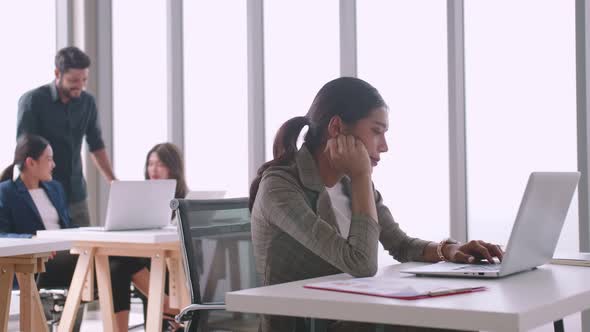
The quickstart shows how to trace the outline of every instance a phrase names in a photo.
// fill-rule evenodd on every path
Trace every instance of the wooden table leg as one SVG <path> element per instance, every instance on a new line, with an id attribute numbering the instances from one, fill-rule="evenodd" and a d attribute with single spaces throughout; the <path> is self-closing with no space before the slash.
<path id="1" fill-rule="evenodd" d="M 187 281 L 188 283 L 188 279 L 186 276 L 185 270 L 182 262 L 180 262 L 179 265 L 179 283 L 177 286 L 178 293 L 180 294 L 180 304 L 179 308 L 182 309 L 187 306 L 191 304 L 191 295 L 188 286 Z"/>
<path id="2" fill-rule="evenodd" d="M 180 248 L 179 246 L 178 250 L 174 250 L 170 253 L 170 257 L 167 260 L 167 265 L 169 273 L 169 295 L 170 307 L 181 309 L 191 304 L 190 296 L 187 284 L 187 280 L 183 262 L 181 257 Z M 172 283 L 173 279 L 175 283 L 174 288 Z M 175 295 L 176 299 L 173 298 L 173 294 Z"/>
<path id="3" fill-rule="evenodd" d="M 38 290 L 35 282 L 33 273 L 16 273 L 20 290 L 20 329 L 24 331 L 48 332 L 47 322 L 41 302 Z"/>
<path id="4" fill-rule="evenodd" d="M 112 295 L 111 277 L 108 256 L 96 255 L 95 258 L 95 264 L 97 277 L 99 296 L 100 306 L 103 322 L 103 331 L 108 332 L 114 332 L 117 330 L 114 319 L 114 311 Z"/>
<path id="5" fill-rule="evenodd" d="M 17 273 L 17 277 L 20 291 L 20 310 L 19 314 L 20 320 L 20 331 L 32 331 L 32 307 L 33 303 L 32 298 L 32 277 L 31 273 Z"/>
<path id="6" fill-rule="evenodd" d="M 181 309 L 182 298 L 181 293 L 182 289 L 180 288 L 182 281 L 180 277 L 183 272 L 180 269 L 180 265 L 177 258 L 171 257 L 166 259 L 166 264 L 168 269 L 169 275 L 169 293 L 168 291 L 169 299 L 169 304 L 170 308 Z"/>
<path id="7" fill-rule="evenodd" d="M 174 255 L 166 260 L 169 273 L 169 304 L 171 308 L 182 309 L 190 304 L 190 294 L 186 283 L 187 281 L 183 264 L 183 263 L 176 252 Z"/>
<path id="8" fill-rule="evenodd" d="M 60 321 L 59 328 L 59 332 L 71 332 L 73 328 L 81 298 L 83 286 L 85 280 L 91 264 L 93 264 L 95 248 L 76 248 L 80 252 L 76 266 L 69 289 L 64 309 Z"/>
<path id="9" fill-rule="evenodd" d="M 31 287 L 33 299 L 33 314 L 32 312 L 34 332 L 35 331 L 49 332 L 49 328 L 47 322 L 47 321 L 39 293 L 39 292 L 34 279 L 32 275 L 31 277 L 32 287 Z"/>
<path id="10" fill-rule="evenodd" d="M 90 264 L 89 270 L 87 274 L 86 273 L 86 278 L 83 285 L 82 296 L 81 298 L 83 302 L 84 301 L 89 302 L 93 301 L 95 296 L 94 291 L 94 276 L 95 278 L 94 269 L 94 264 Z"/>
<path id="11" fill-rule="evenodd" d="M 10 308 L 11 297 L 11 293 L 14 276 L 14 271 L 15 269 L 13 264 L 0 264 L 0 331 L 7 331 L 8 327 L 8 323 Z"/>
<path id="12" fill-rule="evenodd" d="M 162 316 L 164 300 L 165 272 L 166 268 L 165 257 L 165 253 L 162 249 L 151 257 L 151 264 L 150 279 L 148 297 L 148 304 L 147 315 L 146 332 L 156 332 L 161 331 Z"/>

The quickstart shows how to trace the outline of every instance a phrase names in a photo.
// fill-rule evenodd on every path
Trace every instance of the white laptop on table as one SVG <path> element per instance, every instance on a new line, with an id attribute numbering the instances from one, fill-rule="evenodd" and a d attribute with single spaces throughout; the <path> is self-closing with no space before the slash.
<path id="1" fill-rule="evenodd" d="M 213 190 L 211 191 L 191 191 L 186 195 L 185 199 L 197 200 L 208 199 L 217 199 L 225 197 L 226 191 L 222 190 Z"/>
<path id="2" fill-rule="evenodd" d="M 507 245 L 502 263 L 498 264 L 460 264 L 448 262 L 442 262 L 415 268 L 404 269 L 400 272 L 422 275 L 495 278 L 532 269 L 549 262 L 553 255 L 572 199 L 580 176 L 580 172 L 532 172 L 529 178 L 511 234 Z"/>
<path id="3" fill-rule="evenodd" d="M 147 180 L 142 181 L 115 181 L 111 182 L 105 223 L 104 227 L 86 227 L 87 230 L 100 230 L 104 231 L 127 230 L 150 229 L 161 228 L 170 224 L 171 216 L 170 202 L 174 197 L 176 185 L 176 180 Z"/>

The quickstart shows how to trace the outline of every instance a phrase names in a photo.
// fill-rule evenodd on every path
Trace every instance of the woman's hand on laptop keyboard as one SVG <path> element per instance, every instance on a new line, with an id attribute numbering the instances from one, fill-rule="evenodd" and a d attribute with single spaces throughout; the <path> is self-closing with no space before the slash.
<path id="1" fill-rule="evenodd" d="M 479 240 L 473 240 L 463 244 L 448 244 L 443 246 L 442 250 L 444 255 L 449 261 L 459 263 L 475 263 L 485 259 L 491 264 L 495 264 L 494 256 L 495 257 L 502 261 L 503 255 L 503 251 L 499 245 L 489 243 Z"/>

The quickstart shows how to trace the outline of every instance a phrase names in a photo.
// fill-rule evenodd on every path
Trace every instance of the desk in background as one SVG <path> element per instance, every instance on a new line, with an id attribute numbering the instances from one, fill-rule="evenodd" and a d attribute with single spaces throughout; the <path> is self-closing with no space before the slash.
<path id="1" fill-rule="evenodd" d="M 73 241 L 71 253 L 79 255 L 78 261 L 68 293 L 64 310 L 60 321 L 59 332 L 72 331 L 75 316 L 81 300 L 92 300 L 94 293 L 93 267 L 96 268 L 96 273 L 104 331 L 116 331 L 108 257 L 114 256 L 146 257 L 151 259 L 150 277 L 147 316 L 146 331 L 153 332 L 161 330 L 166 268 L 169 272 L 169 290 L 170 308 L 181 308 L 190 303 L 189 295 L 186 286 L 184 271 L 181 267 L 181 261 L 179 239 L 175 227 L 155 230 L 117 231 L 108 231 L 87 230 L 83 228 L 46 231 L 39 231 L 36 235 L 40 238 L 65 239 Z"/>
<path id="2" fill-rule="evenodd" d="M 439 278 L 417 277 L 399 273 L 400 269 L 424 263 L 406 263 L 379 268 L 378 276 L 397 278 L 401 277 L 427 279 L 446 285 L 484 285 L 490 289 L 481 292 L 410 301 L 303 288 L 303 285 L 313 282 L 352 278 L 346 274 L 342 274 L 226 293 L 226 303 L 228 311 L 354 321 L 384 324 L 417 326 L 467 330 L 504 331 L 510 332 L 523 331 L 559 320 L 566 316 L 590 308 L 590 268 L 570 266 L 544 265 L 535 270 L 497 279 Z"/>
<path id="3" fill-rule="evenodd" d="M 0 242 L 0 331 L 7 331 L 7 327 L 10 308 L 11 294 L 15 272 L 18 281 L 20 292 L 20 331 L 48 331 L 46 319 L 33 275 L 45 271 L 45 263 L 50 257 L 52 252 L 70 249 L 71 241 L 54 240 L 48 239 L 2 238 Z"/>

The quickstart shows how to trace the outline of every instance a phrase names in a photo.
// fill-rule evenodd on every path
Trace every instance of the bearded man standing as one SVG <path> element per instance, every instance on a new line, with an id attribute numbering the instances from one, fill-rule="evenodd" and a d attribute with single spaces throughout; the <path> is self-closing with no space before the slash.
<path id="1" fill-rule="evenodd" d="M 111 164 L 109 160 L 101 134 L 95 100 L 93 96 L 85 91 L 89 73 L 90 59 L 86 54 L 76 47 L 67 47 L 58 51 L 55 58 L 55 81 L 27 92 L 20 99 L 18 105 L 17 138 L 24 134 L 32 134 L 42 136 L 50 142 L 54 152 L 54 159 L 56 166 L 53 173 L 53 178 L 61 183 L 65 190 L 68 201 L 71 220 L 75 226 L 88 226 L 90 222 L 87 199 L 86 182 L 82 173 L 81 151 L 82 141 L 85 136 L 94 163 L 108 182 L 115 180 Z"/>

